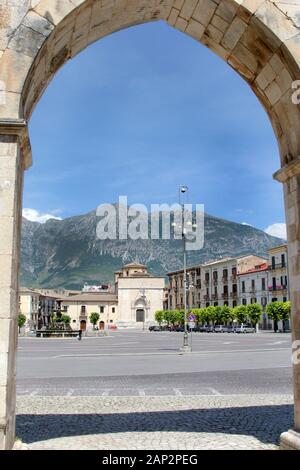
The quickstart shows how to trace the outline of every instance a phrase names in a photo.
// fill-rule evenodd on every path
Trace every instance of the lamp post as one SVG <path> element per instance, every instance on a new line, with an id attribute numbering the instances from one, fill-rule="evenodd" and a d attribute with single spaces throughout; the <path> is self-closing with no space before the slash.
<path id="1" fill-rule="evenodd" d="M 181 205 L 182 213 L 182 229 L 183 251 L 183 265 L 184 277 L 183 281 L 184 291 L 184 327 L 183 344 L 181 348 L 180 347 L 181 352 L 185 353 L 187 352 L 191 352 L 191 348 L 189 345 L 188 337 L 187 322 L 187 297 L 188 287 L 187 283 L 186 262 L 186 235 L 187 235 L 186 231 L 185 222 L 184 205 L 181 201 L 181 195 L 187 193 L 189 187 L 185 186 L 181 186 L 179 189 L 179 204 Z"/>

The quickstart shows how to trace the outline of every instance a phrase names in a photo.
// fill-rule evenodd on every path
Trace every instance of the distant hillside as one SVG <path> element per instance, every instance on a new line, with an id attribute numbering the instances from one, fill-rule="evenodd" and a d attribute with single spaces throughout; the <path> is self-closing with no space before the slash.
<path id="1" fill-rule="evenodd" d="M 101 241 L 96 238 L 96 226 L 99 220 L 94 211 L 88 214 L 69 218 L 62 220 L 50 220 L 43 224 L 23 219 L 22 246 L 21 285 L 36 287 L 63 287 L 73 289 L 81 288 L 84 282 L 107 283 L 113 281 L 113 273 L 125 263 L 135 261 L 145 263 L 154 274 L 164 275 L 169 271 L 181 268 L 182 264 L 182 242 L 178 240 L 109 240 Z M 261 256 L 267 256 L 267 249 L 285 242 L 253 227 L 224 220 L 205 214 L 205 241 L 203 250 L 188 253 L 188 264 L 192 265 L 221 257 L 254 254 Z"/>

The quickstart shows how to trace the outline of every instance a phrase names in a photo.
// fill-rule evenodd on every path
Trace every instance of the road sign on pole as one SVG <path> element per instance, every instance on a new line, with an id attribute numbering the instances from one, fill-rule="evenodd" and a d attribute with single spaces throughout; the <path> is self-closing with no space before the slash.
<path id="1" fill-rule="evenodd" d="M 188 318 L 189 322 L 195 322 L 196 319 L 196 315 L 194 314 L 189 314 Z"/>

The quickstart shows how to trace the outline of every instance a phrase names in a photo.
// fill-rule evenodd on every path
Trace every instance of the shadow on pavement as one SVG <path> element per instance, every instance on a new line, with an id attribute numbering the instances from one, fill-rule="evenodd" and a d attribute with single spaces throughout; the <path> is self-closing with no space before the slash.
<path id="1" fill-rule="evenodd" d="M 42 415 L 24 414 L 17 415 L 17 436 L 21 438 L 24 443 L 29 443 L 62 437 L 78 436 L 82 435 L 131 432 L 181 432 L 218 433 L 253 436 L 265 444 L 277 444 L 280 434 L 293 426 L 293 405 L 271 405 L 269 406 L 256 406 L 210 409 L 194 409 L 174 411 L 157 411 L 126 413 L 94 414 L 46 414 Z"/>

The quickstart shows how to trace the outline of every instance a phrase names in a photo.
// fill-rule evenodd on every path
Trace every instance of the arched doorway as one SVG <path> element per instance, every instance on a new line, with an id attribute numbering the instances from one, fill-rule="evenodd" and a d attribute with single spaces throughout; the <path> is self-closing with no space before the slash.
<path id="1" fill-rule="evenodd" d="M 140 308 L 136 310 L 136 322 L 139 323 L 144 323 L 145 321 L 145 310 Z"/>
<path id="2" fill-rule="evenodd" d="M 82 331 L 86 331 L 86 320 L 81 320 L 80 323 L 80 330 Z"/>
<path id="3" fill-rule="evenodd" d="M 99 324 L 99 328 L 100 330 L 104 330 L 105 326 L 105 322 L 104 321 L 100 321 Z"/>
<path id="4" fill-rule="evenodd" d="M 18 300 L 18 272 L 19 262 L 23 172 L 31 164 L 31 153 L 27 122 L 35 105 L 58 68 L 92 42 L 120 29 L 148 21 L 163 20 L 207 46 L 235 69 L 249 84 L 270 117 L 279 146 L 281 159 L 281 168 L 274 177 L 284 185 L 288 238 L 293 340 L 300 341 L 300 296 L 299 292 L 300 258 L 300 106 L 292 102 L 292 82 L 300 78 L 299 18 L 300 4 L 275 2 L 242 2 L 238 0 L 193 0 L 186 2 L 175 0 L 134 0 L 127 2 L 117 0 L 109 6 L 104 2 L 84 0 L 77 6 L 68 0 L 35 1 L 30 9 L 28 0 L 19 0 L 17 7 L 14 1 L 4 7 L 4 18 L 14 18 L 14 27 L 5 23 L 1 26 L 2 47 L 0 57 L 1 82 L 0 117 L 0 184 L 2 203 L 0 210 L 1 228 L 5 245 L 1 252 L 0 276 L 1 282 L 1 299 L 0 332 L 3 346 L 0 357 L 4 372 L 1 396 L 5 404 L 4 415 L 0 428 L 0 448 L 11 448 L 14 442 L 15 386 L 15 365 Z M 300 364 L 294 363 L 295 416 L 295 429 L 300 430 Z M 285 447 L 300 448 L 300 435 L 296 431 L 283 435 L 282 441 Z M 222 32 L 214 26 L 219 17 L 223 22 Z"/>

